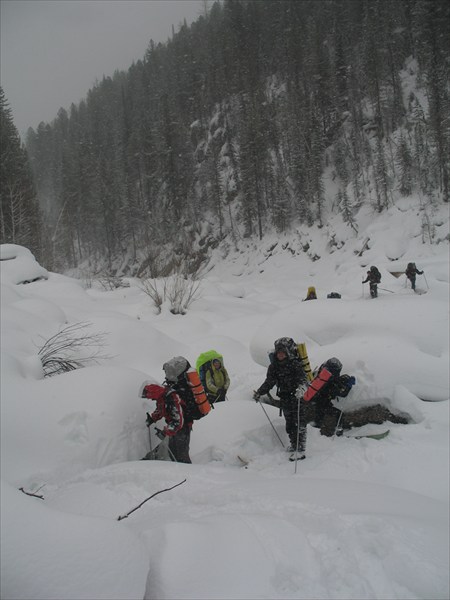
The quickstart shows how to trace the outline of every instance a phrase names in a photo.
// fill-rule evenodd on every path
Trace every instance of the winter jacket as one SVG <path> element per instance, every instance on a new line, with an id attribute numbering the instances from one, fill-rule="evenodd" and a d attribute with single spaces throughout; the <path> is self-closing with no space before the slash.
<path id="1" fill-rule="evenodd" d="M 423 274 L 423 271 L 419 271 L 415 265 L 412 267 L 408 266 L 408 267 L 405 272 L 406 276 L 410 279 L 415 278 L 416 274 L 421 275 Z"/>
<path id="2" fill-rule="evenodd" d="M 374 272 L 369 270 L 368 272 L 367 270 L 367 276 L 365 280 L 361 283 L 365 283 L 370 282 L 371 285 L 377 284 L 380 282 L 381 278 L 379 271 Z"/>
<path id="3" fill-rule="evenodd" d="M 281 400 L 291 399 L 295 397 L 295 393 L 299 385 L 306 385 L 306 375 L 299 359 L 295 358 L 288 358 L 279 362 L 275 356 L 273 363 L 269 365 L 267 372 L 266 379 L 257 391 L 259 395 L 267 394 L 276 384 L 277 388 L 277 394 Z"/>
<path id="4" fill-rule="evenodd" d="M 213 366 L 206 371 L 206 391 L 216 396 L 220 390 L 227 391 L 230 384 L 230 380 L 226 369 L 223 365 L 218 369 Z"/>
<path id="5" fill-rule="evenodd" d="M 147 397 L 156 401 L 156 409 L 150 416 L 155 423 L 164 417 L 166 424 L 163 430 L 168 437 L 176 435 L 183 427 L 185 423 L 183 407 L 184 403 L 180 397 L 173 389 L 151 384 L 144 387 Z"/>

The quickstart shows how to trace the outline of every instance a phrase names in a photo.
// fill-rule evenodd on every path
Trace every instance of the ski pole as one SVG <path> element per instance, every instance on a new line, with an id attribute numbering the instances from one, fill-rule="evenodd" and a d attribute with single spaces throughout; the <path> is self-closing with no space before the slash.
<path id="1" fill-rule="evenodd" d="M 341 411 L 340 409 L 340 413 L 338 421 L 336 425 L 336 427 L 333 436 L 333 440 L 335 439 L 340 423 L 343 413 L 342 409 Z"/>
<path id="2" fill-rule="evenodd" d="M 423 276 L 425 280 L 427 287 L 428 290 L 429 288 L 429 287 L 426 277 L 424 273 L 422 273 Z"/>
<path id="3" fill-rule="evenodd" d="M 378 288 L 384 291 L 386 291 L 390 293 L 396 293 L 393 291 L 389 290 L 385 288 L 380 288 L 382 287 Z"/>
<path id="4" fill-rule="evenodd" d="M 300 421 L 300 398 L 297 398 L 297 435 L 296 439 L 295 460 L 295 467 L 294 474 L 298 473 L 297 472 L 298 454 L 299 439 Z"/>
<path id="5" fill-rule="evenodd" d="M 169 446 L 169 441 L 167 441 L 167 449 L 171 459 L 174 462 L 178 462 L 171 450 Z"/>
<path id="6" fill-rule="evenodd" d="M 285 448 L 284 444 L 281 439 L 274 426 L 271 421 L 271 420 L 266 411 L 262 403 L 260 402 L 258 402 L 260 405 L 270 424 L 272 428 L 280 442 L 283 448 Z"/>
<path id="7" fill-rule="evenodd" d="M 174 462 L 178 462 L 174 455 L 169 446 L 169 440 L 167 436 L 157 436 L 162 440 L 158 447 L 164 444 L 168 452 L 170 459 Z M 159 433 L 163 433 L 162 431 L 156 428 L 157 434 Z"/>
<path id="8" fill-rule="evenodd" d="M 150 427 L 148 427 L 149 439 L 150 453 L 154 452 L 153 451 L 152 446 L 151 436 Z"/>

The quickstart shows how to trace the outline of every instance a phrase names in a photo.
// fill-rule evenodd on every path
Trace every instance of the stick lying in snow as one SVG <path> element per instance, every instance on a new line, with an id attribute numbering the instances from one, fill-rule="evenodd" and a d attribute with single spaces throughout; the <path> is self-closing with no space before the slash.
<path id="1" fill-rule="evenodd" d="M 141 507 L 149 500 L 159 494 L 163 492 L 169 491 L 177 487 L 186 482 L 185 478 L 183 481 L 169 488 L 162 490 L 159 491 L 153 494 L 149 497 L 147 498 L 137 506 L 133 509 L 124 515 L 118 517 L 117 520 L 119 521 L 125 519 L 135 511 Z"/>
<path id="2" fill-rule="evenodd" d="M 19 488 L 19 491 L 22 491 L 24 494 L 35 497 L 42 499 L 44 499 L 45 498 L 41 495 L 40 495 L 33 493 L 25 491 L 23 487 Z M 40 487 L 39 489 L 41 489 Z"/>

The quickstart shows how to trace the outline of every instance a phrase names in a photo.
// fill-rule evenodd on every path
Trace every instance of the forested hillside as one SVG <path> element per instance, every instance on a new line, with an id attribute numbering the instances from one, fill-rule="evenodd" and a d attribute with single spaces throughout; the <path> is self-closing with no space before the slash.
<path id="1" fill-rule="evenodd" d="M 21 144 L 20 136 L 14 124 L 10 108 L 2 88 L 0 86 L 0 244 L 9 243 L 29 246 L 39 257 L 43 251 L 41 236 L 42 227 L 40 211 L 32 174 L 27 153 Z"/>
<path id="2" fill-rule="evenodd" d="M 288 231 L 299 224 L 322 226 L 330 210 L 340 213 L 351 229 L 358 209 L 367 202 L 380 213 L 402 196 L 419 195 L 425 205 L 448 202 L 449 138 L 448 36 L 450 5 L 446 0 L 257 0 L 226 0 L 211 5 L 190 27 L 182 26 L 165 45 L 151 42 L 144 57 L 128 69 L 96 83 L 82 103 L 60 110 L 53 122 L 28 131 L 27 146 L 41 208 L 46 218 L 49 268 L 57 270 L 75 266 L 87 259 L 110 270 L 126 255 L 125 271 L 134 275 L 148 265 L 153 277 L 184 256 L 198 263 L 209 249 L 227 237 L 232 240 Z M 169 245 L 173 250 L 169 265 L 157 261 L 162 247 Z"/>

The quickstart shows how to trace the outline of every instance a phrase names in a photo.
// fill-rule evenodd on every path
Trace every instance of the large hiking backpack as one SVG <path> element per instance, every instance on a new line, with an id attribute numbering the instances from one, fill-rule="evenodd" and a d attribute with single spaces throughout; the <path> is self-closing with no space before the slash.
<path id="1" fill-rule="evenodd" d="M 300 360 L 304 371 L 308 381 L 312 381 L 313 377 L 309 359 L 307 352 L 305 343 L 296 343 L 292 338 L 284 337 L 276 340 L 274 344 L 274 350 L 268 352 L 269 359 L 271 364 L 274 363 L 276 351 L 280 349 L 285 351 L 289 358 L 296 358 Z"/>
<path id="2" fill-rule="evenodd" d="M 166 375 L 166 379 L 168 383 L 185 389 L 191 393 L 179 394 L 184 402 L 185 406 L 184 413 L 187 421 L 195 420 L 199 420 L 210 412 L 211 407 L 200 379 L 199 375 L 195 369 L 190 368 L 189 362 L 183 357 L 175 357 L 163 365 L 163 369 Z"/>
<path id="3" fill-rule="evenodd" d="M 331 398 L 342 397 L 346 397 L 349 393 L 351 389 L 356 382 L 355 377 L 345 374 L 341 374 L 342 364 L 339 359 L 333 357 L 320 366 L 317 373 L 304 394 L 304 401 L 316 400 L 321 397 L 327 396 Z"/>
<path id="4" fill-rule="evenodd" d="M 409 262 L 406 269 L 406 274 L 409 275 L 415 274 L 416 270 L 416 266 L 415 263 Z"/>
<path id="5" fill-rule="evenodd" d="M 371 266 L 370 269 L 373 279 L 375 283 L 380 283 L 381 281 L 381 274 L 377 268 L 376 266 Z"/>
<path id="6" fill-rule="evenodd" d="M 196 369 L 199 375 L 202 384 L 205 390 L 207 389 L 206 382 L 206 374 L 208 370 L 212 371 L 212 361 L 215 359 L 221 360 L 220 361 L 223 366 L 223 357 L 219 353 L 214 350 L 210 350 L 200 354 L 196 362 Z"/>

